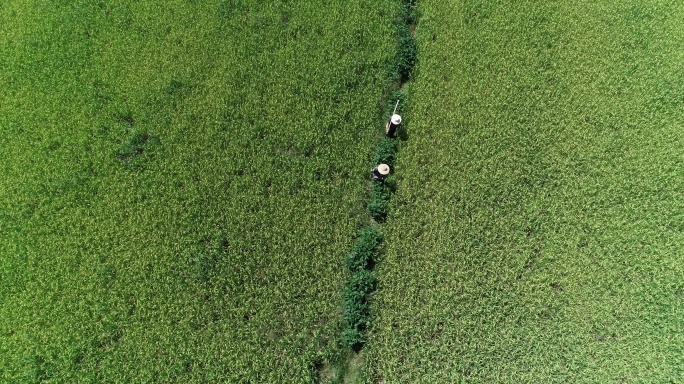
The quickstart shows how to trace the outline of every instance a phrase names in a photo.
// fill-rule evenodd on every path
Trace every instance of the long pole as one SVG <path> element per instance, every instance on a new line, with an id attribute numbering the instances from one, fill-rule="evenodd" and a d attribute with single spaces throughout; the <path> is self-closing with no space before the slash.
<path id="1" fill-rule="evenodd" d="M 394 109 L 393 114 L 395 114 L 400 100 L 397 100 L 397 102 Z"/>

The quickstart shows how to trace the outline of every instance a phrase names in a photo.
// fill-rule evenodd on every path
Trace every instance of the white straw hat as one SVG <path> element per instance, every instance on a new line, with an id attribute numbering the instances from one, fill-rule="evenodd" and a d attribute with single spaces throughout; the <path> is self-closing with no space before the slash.
<path id="1" fill-rule="evenodd" d="M 397 114 L 393 114 L 391 118 L 392 125 L 393 124 L 397 125 L 401 124 L 402 118 L 401 120 L 401 116 Z"/>
<path id="2" fill-rule="evenodd" d="M 379 164 L 377 168 L 378 172 L 382 175 L 388 175 L 390 172 L 390 167 L 386 164 Z"/>

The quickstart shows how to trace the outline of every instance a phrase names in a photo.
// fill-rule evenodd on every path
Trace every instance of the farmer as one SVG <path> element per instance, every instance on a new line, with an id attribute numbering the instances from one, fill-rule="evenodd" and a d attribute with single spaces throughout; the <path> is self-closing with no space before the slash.
<path id="1" fill-rule="evenodd" d="M 400 125 L 402 120 L 401 121 L 401 116 L 397 114 L 393 114 L 386 124 L 386 136 L 390 138 L 394 137 L 394 136 Z"/>
<path id="2" fill-rule="evenodd" d="M 384 182 L 387 176 L 390 172 L 390 167 L 386 164 L 380 164 L 370 170 L 372 179 L 378 180 Z"/>

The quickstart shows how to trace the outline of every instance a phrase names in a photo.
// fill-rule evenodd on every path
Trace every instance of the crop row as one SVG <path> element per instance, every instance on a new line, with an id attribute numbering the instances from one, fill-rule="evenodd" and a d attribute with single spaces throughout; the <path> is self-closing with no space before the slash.
<path id="1" fill-rule="evenodd" d="M 387 180 L 371 179 L 369 200 L 367 206 L 368 212 L 375 222 L 363 229 L 354 247 L 347 257 L 347 267 L 351 275 L 343 292 L 343 312 L 346 326 L 342 336 L 344 344 L 355 351 L 360 350 L 366 342 L 365 333 L 371 322 L 369 303 L 370 297 L 377 286 L 377 281 L 372 271 L 378 259 L 378 249 L 382 236 L 379 229 L 387 216 L 391 195 L 397 187 L 391 175 Z M 384 116 L 390 116 L 396 112 L 403 115 L 407 108 L 407 96 L 404 87 L 417 60 L 417 47 L 411 31 L 416 21 L 415 0 L 403 0 L 396 18 L 396 30 L 397 42 L 396 55 L 389 69 L 388 84 L 388 97 Z M 373 158 L 373 165 L 387 164 L 393 172 L 396 156 L 399 147 L 399 141 L 395 136 L 387 137 L 383 136 L 377 143 Z M 405 122 L 399 132 L 399 139 L 407 138 Z"/>

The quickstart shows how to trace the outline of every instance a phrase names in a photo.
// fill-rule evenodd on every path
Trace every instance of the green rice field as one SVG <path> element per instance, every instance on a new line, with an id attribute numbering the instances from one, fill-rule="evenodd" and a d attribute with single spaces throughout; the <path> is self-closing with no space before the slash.
<path id="1" fill-rule="evenodd" d="M 240 1 L 62 1 L 52 2 L 12 0 L 0 4 L 0 237 L 0 383 L 171 382 L 309 382 L 317 376 L 335 378 L 331 363 L 345 354 L 338 339 L 342 328 L 341 291 L 347 276 L 343 261 L 366 217 L 364 179 L 368 169 L 376 124 L 379 129 L 388 61 L 394 54 L 393 1 L 351 1 L 344 4 Z"/>
<path id="2" fill-rule="evenodd" d="M 57 1 L 5 0 L 0 5 L 0 383 L 672 383 L 684 381 L 684 77 L 684 3 L 670 0 L 519 0 L 355 0 L 340 3 L 283 0 Z M 379 141 L 391 93 L 400 89 L 403 124 L 397 142 Z M 370 184 L 368 170 L 381 152 L 394 160 L 388 185 Z M 374 214 L 374 192 L 387 198 L 390 204 Z M 362 345 L 342 339 L 351 325 Z M 414 55 L 413 35 L 417 44 L 417 64 L 398 60 Z"/>
<path id="3" fill-rule="evenodd" d="M 376 268 L 380 285 L 373 304 L 377 317 L 369 341 L 367 370 L 376 382 L 475 383 L 659 383 L 684 381 L 684 292 L 682 252 L 684 248 L 684 113 L 684 4 L 671 1 L 549 1 L 421 0 L 418 28 L 419 63 L 410 86 L 411 114 L 407 118 L 409 139 L 400 150 L 396 167 L 398 188 L 385 231 L 386 253 Z"/>

